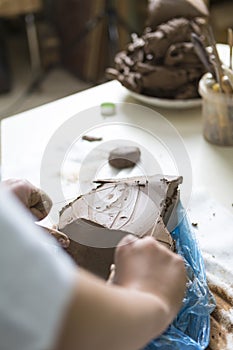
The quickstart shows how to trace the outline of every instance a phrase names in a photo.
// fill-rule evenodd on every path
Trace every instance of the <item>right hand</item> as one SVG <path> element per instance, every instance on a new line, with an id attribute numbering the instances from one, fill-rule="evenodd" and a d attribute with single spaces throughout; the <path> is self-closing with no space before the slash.
<path id="1" fill-rule="evenodd" d="M 129 288 L 149 293 L 159 298 L 168 305 L 174 317 L 175 317 L 181 307 L 185 292 L 186 280 L 186 273 L 183 259 L 178 255 L 170 251 L 159 243 L 152 237 L 147 237 L 140 239 L 138 239 L 131 235 L 128 235 L 121 240 L 116 250 L 115 257 L 115 272 L 114 283 Z"/>

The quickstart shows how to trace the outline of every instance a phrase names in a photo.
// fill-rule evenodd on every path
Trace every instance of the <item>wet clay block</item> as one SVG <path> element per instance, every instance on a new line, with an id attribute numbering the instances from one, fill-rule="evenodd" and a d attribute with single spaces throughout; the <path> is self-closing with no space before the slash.
<path id="1" fill-rule="evenodd" d="M 97 187 L 88 193 L 80 196 L 61 210 L 59 220 L 59 230 L 66 234 L 70 241 L 70 245 L 67 250 L 78 265 L 107 280 L 110 271 L 110 267 L 114 260 L 114 254 L 115 248 L 121 239 L 126 235 L 130 233 L 137 239 L 146 235 L 152 236 L 171 250 L 175 249 L 173 240 L 169 233 L 177 224 L 176 211 L 175 209 L 179 199 L 178 185 L 182 183 L 182 178 L 169 176 L 157 175 L 145 177 L 136 177 L 120 179 L 97 180 Z"/>

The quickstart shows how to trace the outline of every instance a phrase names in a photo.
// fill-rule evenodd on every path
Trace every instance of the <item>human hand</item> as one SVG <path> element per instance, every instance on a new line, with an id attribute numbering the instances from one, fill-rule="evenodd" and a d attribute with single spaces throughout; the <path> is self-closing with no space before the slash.
<path id="1" fill-rule="evenodd" d="M 52 201 L 46 193 L 40 189 L 31 184 L 29 181 L 21 179 L 9 179 L 2 182 L 13 194 L 17 196 L 20 201 L 31 211 L 33 215 L 35 215 L 37 219 L 41 220 L 47 216 L 52 206 Z"/>
<path id="2" fill-rule="evenodd" d="M 172 252 L 151 237 L 146 237 L 139 240 L 130 234 L 122 239 L 116 250 L 115 257 L 115 270 L 114 283 L 128 288 L 150 293 L 157 297 L 164 302 L 165 302 L 173 316 L 175 317 L 179 310 L 185 293 L 186 275 L 183 259 L 178 255 Z"/>

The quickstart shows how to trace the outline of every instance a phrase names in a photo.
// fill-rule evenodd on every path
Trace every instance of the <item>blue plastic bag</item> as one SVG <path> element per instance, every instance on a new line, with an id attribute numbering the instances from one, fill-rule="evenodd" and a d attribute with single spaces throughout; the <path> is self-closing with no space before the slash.
<path id="1" fill-rule="evenodd" d="M 188 219 L 181 205 L 179 204 L 177 211 L 179 226 L 171 233 L 176 243 L 176 247 L 177 253 L 183 257 L 185 262 L 188 278 L 188 282 L 186 294 L 183 303 L 183 305 L 177 317 L 165 332 L 159 337 L 148 344 L 144 350 L 190 350 L 201 350 L 206 348 L 209 342 L 210 324 L 210 313 L 214 310 L 215 304 L 213 297 L 209 290 L 207 285 L 204 265 L 200 250 Z"/>

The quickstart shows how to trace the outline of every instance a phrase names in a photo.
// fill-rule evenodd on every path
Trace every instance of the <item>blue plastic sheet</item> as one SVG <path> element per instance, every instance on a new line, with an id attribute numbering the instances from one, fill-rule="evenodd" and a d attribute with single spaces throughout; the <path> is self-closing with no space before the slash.
<path id="1" fill-rule="evenodd" d="M 171 233 L 176 243 L 176 247 L 177 253 L 183 257 L 185 262 L 188 278 L 187 291 L 183 301 L 183 305 L 177 317 L 165 332 L 159 337 L 148 344 L 144 350 L 190 350 L 201 350 L 206 348 L 209 342 L 210 324 L 210 314 L 213 310 L 215 306 L 214 300 L 208 288 L 206 280 L 205 269 L 201 253 L 190 223 L 183 208 L 179 204 L 177 211 L 179 226 Z"/>

